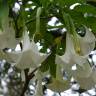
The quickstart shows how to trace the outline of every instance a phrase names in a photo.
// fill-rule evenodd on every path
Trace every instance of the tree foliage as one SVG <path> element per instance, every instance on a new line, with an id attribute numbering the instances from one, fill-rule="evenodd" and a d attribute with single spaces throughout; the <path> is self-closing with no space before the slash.
<path id="1" fill-rule="evenodd" d="M 25 30 L 28 31 L 30 39 L 31 42 L 34 37 L 34 42 L 37 43 L 39 42 L 40 46 L 42 46 L 39 51 L 45 54 L 49 54 L 47 58 L 41 63 L 41 66 L 35 69 L 30 73 L 28 73 L 29 71 L 29 69 L 24 69 L 25 75 L 25 86 L 23 92 L 21 96 L 23 96 L 25 91 L 26 91 L 30 80 L 36 75 L 35 72 L 35 71 L 39 70 L 43 73 L 49 72 L 51 76 L 53 81 L 54 78 L 57 79 L 56 74 L 57 70 L 56 57 L 57 55 L 61 56 L 66 52 L 66 48 L 67 44 L 66 43 L 67 33 L 65 32 L 69 31 L 70 34 L 73 35 L 73 40 L 76 44 L 76 46 L 78 45 L 78 41 L 75 36 L 76 36 L 76 32 L 74 36 L 74 31 L 77 31 L 77 35 L 78 33 L 82 38 L 84 37 L 86 33 L 85 31 L 86 27 L 90 29 L 95 36 L 96 32 L 96 1 L 94 0 L 0 0 L 0 35 L 4 33 L 2 33 L 4 30 L 4 25 L 6 30 L 6 23 L 8 18 L 10 18 L 9 22 L 13 23 L 8 25 L 11 26 L 11 24 L 15 31 L 15 39 L 17 40 L 21 40 L 19 43 L 21 47 L 21 51 L 22 49 L 22 38 L 24 34 Z M 54 23 L 54 25 L 48 23 L 51 22 L 54 17 L 56 19 Z M 3 51 L 6 53 L 5 51 L 6 51 L 4 47 Z M 1 40 L 0 43 L 3 42 L 3 39 Z M 94 43 L 90 41 L 91 42 L 88 41 L 88 43 Z M 2 59 L 2 55 L 0 55 L 1 60 Z M 13 50 L 14 50 L 14 48 L 10 48 Z M 66 71 L 67 69 L 63 70 Z M 68 80 L 70 77 L 69 75 Z M 0 50 L 2 50 L 1 47 Z M 92 36 L 94 35 L 89 35 Z M 6 56 L 5 54 L 4 57 Z M 16 5 L 17 3 L 17 7 Z M 49 53 L 48 51 L 49 49 Z"/>

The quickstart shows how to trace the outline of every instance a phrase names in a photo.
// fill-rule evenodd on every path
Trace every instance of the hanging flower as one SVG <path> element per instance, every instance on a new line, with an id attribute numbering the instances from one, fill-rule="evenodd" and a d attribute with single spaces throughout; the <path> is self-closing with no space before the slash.
<path id="1" fill-rule="evenodd" d="M 25 32 L 24 35 L 23 43 L 23 47 L 22 51 L 16 52 L 6 53 L 10 56 L 8 57 L 11 57 L 14 62 L 13 63 L 17 68 L 21 69 L 32 68 L 37 68 L 35 67 L 39 66 L 39 64 L 40 64 L 47 58 L 48 54 L 44 54 L 39 52 L 38 49 L 37 45 L 35 44 L 33 40 L 32 41 L 31 43 L 27 32 Z"/>
<path id="2" fill-rule="evenodd" d="M 84 37 L 80 37 L 78 34 L 76 38 L 79 42 L 76 43 L 79 43 L 79 46 L 75 46 L 76 42 L 74 42 L 74 39 L 71 35 L 71 33 L 70 35 L 68 31 L 66 34 L 66 45 L 65 54 L 61 56 L 57 55 L 56 58 L 56 64 L 61 64 L 61 65 L 66 71 L 68 67 L 69 68 L 70 68 L 74 65 L 72 64 L 79 64 L 80 66 L 84 64 L 86 64 L 88 56 L 89 53 L 94 49 L 95 45 L 95 37 L 92 32 L 89 31 L 87 27 L 86 28 L 86 33 Z M 91 39 L 90 37 L 91 35 Z M 91 40 L 88 40 L 89 39 Z"/>
<path id="3" fill-rule="evenodd" d="M 82 89 L 86 89 L 86 90 L 91 88 L 95 86 L 96 83 L 94 81 L 91 77 L 92 76 L 88 77 L 84 77 L 80 78 L 82 77 L 77 77 L 75 78 L 80 85 L 80 86 Z"/>
<path id="4" fill-rule="evenodd" d="M 92 70 L 90 77 L 91 78 L 92 78 L 96 85 L 96 67 L 93 67 Z"/>
<path id="5" fill-rule="evenodd" d="M 82 68 L 86 68 L 84 70 L 80 69 L 79 72 L 78 70 L 79 74 L 77 73 L 79 75 L 74 75 L 74 77 L 80 85 L 81 87 L 81 88 L 85 89 L 89 89 L 93 87 L 95 87 L 96 81 L 96 69 L 94 65 L 92 68 L 87 64 L 89 63 L 83 65 L 85 66 Z M 89 66 L 89 67 L 88 68 L 88 66 Z M 84 77 L 84 75 L 85 75 L 85 76 Z"/>
<path id="6" fill-rule="evenodd" d="M 70 89 L 70 79 L 65 77 L 64 79 L 63 76 L 64 78 L 63 73 L 61 70 L 61 67 L 58 63 L 56 73 L 56 78 L 52 78 L 52 82 L 47 85 L 48 88 L 56 92 L 62 92 L 68 89 L 69 87 Z"/>
<path id="7" fill-rule="evenodd" d="M 75 70 L 75 68 L 71 71 L 72 75 L 75 77 L 84 77 L 82 78 L 86 77 L 84 78 L 89 77 L 90 77 L 91 73 L 92 73 L 92 69 L 89 63 L 87 62 L 82 65 L 84 66 L 82 66 L 75 64 L 75 66 L 73 66 L 77 68 Z"/>
<path id="8" fill-rule="evenodd" d="M 86 30 L 85 36 L 84 37 L 80 37 L 82 36 L 77 35 L 80 43 L 80 48 L 83 56 L 84 55 L 89 54 L 95 47 L 95 43 L 96 39 L 94 34 L 85 26 L 84 26 Z"/>
<path id="9" fill-rule="evenodd" d="M 12 23 L 11 19 L 7 18 L 6 21 L 5 20 L 2 24 L 2 31 L 0 33 L 0 49 L 9 48 L 13 48 L 11 49 L 15 48 L 18 41 L 17 39 L 16 41 L 15 35 L 15 31 L 12 25 Z"/>
<path id="10" fill-rule="evenodd" d="M 61 56 L 57 55 L 56 58 L 56 64 L 62 64 L 62 65 L 65 69 L 65 66 L 72 66 L 74 64 L 80 64 L 80 65 L 86 62 L 86 59 L 84 59 L 88 57 L 86 56 L 81 56 L 78 54 L 76 52 L 74 48 L 74 44 L 73 44 L 71 35 L 67 32 L 66 35 L 66 47 L 65 54 Z"/>

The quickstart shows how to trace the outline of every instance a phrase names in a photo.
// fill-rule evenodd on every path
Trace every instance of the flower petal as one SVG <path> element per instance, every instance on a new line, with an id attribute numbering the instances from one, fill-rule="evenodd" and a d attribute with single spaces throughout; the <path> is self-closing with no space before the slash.
<path id="1" fill-rule="evenodd" d="M 51 82 L 53 83 L 48 84 L 47 87 L 48 88 L 52 90 L 53 91 L 58 92 L 62 92 L 70 88 L 70 82 L 66 80 L 62 80 L 64 81 L 62 82 L 58 80 L 55 79 Z"/>
<path id="2" fill-rule="evenodd" d="M 60 64 L 57 64 L 56 73 L 56 78 L 53 78 L 51 83 L 48 84 L 47 87 L 52 90 L 56 92 L 61 92 L 68 89 L 69 87 L 70 89 L 70 80 L 66 78 L 67 79 L 63 79 L 64 75 L 63 77 L 63 72 L 62 72 Z"/>
<path id="3" fill-rule="evenodd" d="M 68 66 L 71 65 L 72 66 L 73 64 L 78 64 L 81 65 L 86 62 L 86 60 L 88 56 L 87 55 L 82 56 L 78 54 L 75 52 L 74 45 L 72 41 L 72 38 L 71 35 L 67 32 L 67 36 L 66 36 L 66 50 L 65 50 L 65 54 L 61 56 L 59 56 L 58 55 L 56 56 L 56 64 L 58 64 L 58 63 L 62 63 L 62 67 L 64 65 L 64 68 L 67 64 Z M 68 64 L 70 64 L 68 65 Z"/>
<path id="4" fill-rule="evenodd" d="M 26 30 L 23 35 L 23 51 L 27 50 L 28 48 L 29 50 L 30 44 L 30 40 L 28 34 L 28 32 Z"/>
<path id="5" fill-rule="evenodd" d="M 10 59 L 6 61 L 10 63 L 14 63 L 14 64 L 18 61 L 21 56 L 21 52 L 17 52 L 11 51 L 13 52 L 6 52 L 6 54 Z"/>
<path id="6" fill-rule="evenodd" d="M 11 23 L 10 24 L 8 23 L 12 21 L 10 19 L 9 21 L 9 17 L 6 21 L 7 22 L 3 22 L 5 23 L 1 25 L 3 25 L 2 28 L 3 26 L 3 31 L 1 35 L 0 33 L 0 49 L 9 48 L 15 48 L 17 43 L 18 43 L 18 40 L 16 40 L 15 35 L 15 31 Z"/>
<path id="7" fill-rule="evenodd" d="M 35 68 L 39 66 L 48 56 L 50 54 L 46 54 L 40 53 L 37 46 L 34 42 L 33 40 L 31 43 L 27 32 L 25 30 L 23 41 L 23 49 L 21 51 L 15 52 L 14 51 L 9 53 L 7 52 L 8 55 L 11 59 L 12 57 L 13 62 L 10 63 L 15 63 L 15 66 L 18 68 L 23 70 L 24 69 L 28 68 L 32 67 L 30 68 Z"/>
<path id="8" fill-rule="evenodd" d="M 92 73 L 92 69 L 90 65 L 89 66 L 88 62 L 85 63 L 81 66 L 77 65 L 76 68 L 77 66 L 76 70 L 73 70 L 73 73 L 74 77 L 82 77 L 80 78 L 84 77 L 82 78 L 86 77 L 84 78 L 89 77 L 90 77 L 91 73 Z"/>
<path id="9" fill-rule="evenodd" d="M 78 36 L 80 43 L 81 50 L 83 55 L 88 54 L 95 48 L 95 44 L 96 40 L 95 36 L 85 25 L 86 33 L 84 37 L 80 37 L 78 34 Z"/>
<path id="10" fill-rule="evenodd" d="M 93 68 L 91 75 L 91 77 L 96 84 L 96 68 Z"/>
<path id="11" fill-rule="evenodd" d="M 92 78 L 89 77 L 85 78 L 86 77 L 82 78 L 78 77 L 76 79 L 78 83 L 79 83 L 81 88 L 86 89 L 86 90 L 92 88 L 95 84 L 95 83 Z"/>
<path id="12" fill-rule="evenodd" d="M 47 58 L 48 54 L 47 54 L 40 55 L 40 53 L 35 53 L 35 50 L 34 52 L 30 49 L 27 50 L 22 52 L 15 52 L 7 53 L 7 55 L 11 58 L 12 62 L 9 63 L 15 63 L 15 66 L 19 68 L 20 69 L 24 69 L 32 67 L 30 68 L 36 68 L 37 67 Z"/>
<path id="13" fill-rule="evenodd" d="M 39 66 L 39 63 L 40 65 L 39 60 L 37 64 L 34 62 L 34 58 L 32 57 L 35 55 L 31 54 L 31 50 L 26 51 L 22 52 L 20 57 L 19 60 L 18 59 L 15 65 L 17 67 L 20 69 L 24 69 L 32 67 L 32 68 L 36 68 L 38 64 Z M 36 58 L 35 57 L 35 59 L 36 59 Z"/>

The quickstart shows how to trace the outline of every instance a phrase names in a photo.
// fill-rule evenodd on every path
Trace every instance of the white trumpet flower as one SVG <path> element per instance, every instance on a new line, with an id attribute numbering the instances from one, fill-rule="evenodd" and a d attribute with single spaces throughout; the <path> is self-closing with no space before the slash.
<path id="1" fill-rule="evenodd" d="M 94 80 L 90 77 L 81 77 L 83 78 L 79 77 L 77 77 L 75 78 L 80 85 L 81 88 L 84 89 L 89 89 L 95 86 L 95 84 Z"/>
<path id="2" fill-rule="evenodd" d="M 39 66 L 39 64 L 40 64 L 47 58 L 48 54 L 44 54 L 39 52 L 38 49 L 38 48 L 34 41 L 33 42 L 33 39 L 31 43 L 27 32 L 24 33 L 23 47 L 22 51 L 16 52 L 6 53 L 10 56 L 8 57 L 11 57 L 13 61 L 13 64 L 18 68 L 24 70 L 22 69 L 31 68 L 35 68 Z"/>
<path id="3" fill-rule="evenodd" d="M 92 70 L 92 74 L 91 72 L 90 78 L 92 78 L 96 85 L 96 68 L 93 67 Z"/>
<path id="4" fill-rule="evenodd" d="M 1 31 L 0 34 L 0 49 L 9 48 L 15 48 L 18 41 L 17 39 L 16 41 L 15 35 L 15 31 L 12 25 L 12 23 L 10 19 L 8 18 L 7 17 L 6 22 L 5 20 L 2 24 L 2 31 L 0 30 Z"/>
<path id="5" fill-rule="evenodd" d="M 61 56 L 57 55 L 56 58 L 56 64 L 62 64 L 63 68 L 67 69 L 66 68 L 67 66 L 71 66 L 71 68 L 73 64 L 80 64 L 80 65 L 86 62 L 86 60 L 87 56 L 82 56 L 76 53 L 75 49 L 74 48 L 74 44 L 73 44 L 71 35 L 67 32 L 66 35 L 66 45 L 65 54 Z"/>
<path id="6" fill-rule="evenodd" d="M 85 26 L 86 32 L 84 37 L 82 37 L 78 35 L 79 40 L 80 44 L 80 48 L 83 56 L 84 55 L 89 54 L 95 47 L 95 43 L 96 39 L 94 34 Z"/>
<path id="7" fill-rule="evenodd" d="M 62 92 L 68 89 L 69 87 L 70 89 L 70 80 L 67 78 L 63 78 L 63 72 L 61 71 L 61 67 L 58 63 L 56 73 L 56 78 L 52 78 L 52 83 L 49 83 L 47 86 L 48 88 L 56 92 Z"/>
<path id="8" fill-rule="evenodd" d="M 75 77 L 78 83 L 80 84 L 81 88 L 84 88 L 84 89 L 90 89 L 90 88 L 95 87 L 96 84 L 96 69 L 94 68 L 91 70 L 91 72 L 88 72 L 88 74 L 90 74 L 90 76 L 86 77 L 86 73 L 85 73 L 85 77 L 75 76 Z M 87 70 L 87 69 L 86 69 Z M 91 73 L 91 74 L 90 73 Z M 82 75 L 83 75 L 83 74 Z"/>
<path id="9" fill-rule="evenodd" d="M 84 78 L 89 77 L 90 77 L 91 73 L 92 73 L 92 69 L 89 63 L 87 62 L 82 65 L 84 66 L 76 65 L 76 70 L 72 70 L 72 75 L 75 77 L 86 77 Z"/>
<path id="10" fill-rule="evenodd" d="M 89 31 L 87 27 L 86 28 L 86 33 L 84 37 L 80 37 L 78 34 L 77 37 L 76 37 L 79 42 L 78 41 L 79 45 L 80 46 L 74 46 L 76 42 L 74 42 L 74 39 L 71 35 L 71 33 L 70 35 L 68 31 L 66 34 L 66 45 L 65 54 L 61 56 L 57 55 L 56 58 L 56 64 L 61 64 L 64 69 L 67 70 L 68 67 L 72 67 L 73 64 L 79 64 L 81 66 L 87 62 L 88 54 L 94 49 L 95 45 L 95 39 L 96 41 L 95 37 L 92 32 Z M 77 49 L 74 47 L 79 47 Z M 90 37 L 91 35 L 91 39 Z"/>

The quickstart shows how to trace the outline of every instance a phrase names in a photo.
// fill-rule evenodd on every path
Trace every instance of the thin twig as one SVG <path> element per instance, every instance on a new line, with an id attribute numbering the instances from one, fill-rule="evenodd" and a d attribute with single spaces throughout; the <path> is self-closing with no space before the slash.
<path id="1" fill-rule="evenodd" d="M 29 80 L 30 80 L 35 76 L 34 73 L 38 70 L 40 66 L 36 68 L 28 75 Z"/>
<path id="2" fill-rule="evenodd" d="M 35 75 L 34 74 L 38 69 L 40 67 L 35 68 L 28 76 L 29 69 L 26 69 L 24 70 L 25 74 L 25 81 L 24 86 L 22 92 L 20 96 L 24 96 L 25 93 L 28 87 L 30 81 Z"/>
<path id="3" fill-rule="evenodd" d="M 30 80 L 28 79 L 28 75 L 29 69 L 26 69 L 24 70 L 25 74 L 25 81 L 24 86 L 22 92 L 20 96 L 24 96 L 24 94 L 26 91 L 28 87 Z"/>
<path id="4" fill-rule="evenodd" d="M 59 95 L 61 96 L 61 93 L 59 91 Z"/>

